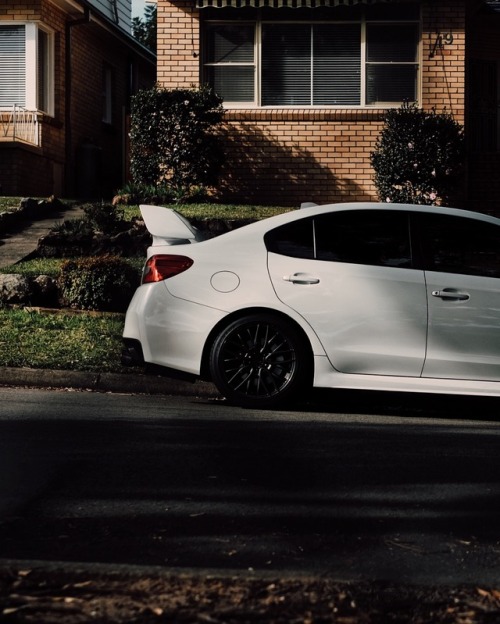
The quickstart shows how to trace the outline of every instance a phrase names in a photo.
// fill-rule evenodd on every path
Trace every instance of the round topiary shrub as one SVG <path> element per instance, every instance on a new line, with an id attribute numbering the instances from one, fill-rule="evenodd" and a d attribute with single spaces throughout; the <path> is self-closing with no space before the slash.
<path id="1" fill-rule="evenodd" d="M 137 270 L 124 260 L 118 257 L 107 255 L 67 260 L 62 264 L 58 282 L 63 305 L 84 310 L 114 311 L 118 312 L 125 311 L 140 281 L 140 277 Z"/>
<path id="2" fill-rule="evenodd" d="M 379 199 L 384 202 L 409 203 L 428 205 L 446 205 L 458 192 L 462 175 L 465 155 L 463 129 L 448 112 L 439 114 L 434 110 L 428 112 L 421 110 L 414 104 L 404 104 L 401 108 L 388 111 L 383 129 L 377 140 L 375 148 L 371 155 L 371 163 L 375 171 L 374 181 L 377 188 Z"/>

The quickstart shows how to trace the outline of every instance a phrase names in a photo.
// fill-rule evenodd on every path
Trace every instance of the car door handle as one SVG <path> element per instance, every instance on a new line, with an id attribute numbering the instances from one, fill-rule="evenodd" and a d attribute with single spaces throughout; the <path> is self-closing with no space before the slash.
<path id="1" fill-rule="evenodd" d="M 461 292 L 457 290 L 453 289 L 445 289 L 441 290 L 435 290 L 431 292 L 432 296 L 440 298 L 446 300 L 454 300 L 465 301 L 470 299 L 470 295 L 467 293 Z"/>
<path id="2" fill-rule="evenodd" d="M 289 276 L 284 276 L 283 279 L 284 281 L 288 281 L 295 284 L 304 285 L 309 285 L 318 284 L 320 281 L 320 279 L 309 274 L 305 273 L 298 272 L 293 274 Z"/>

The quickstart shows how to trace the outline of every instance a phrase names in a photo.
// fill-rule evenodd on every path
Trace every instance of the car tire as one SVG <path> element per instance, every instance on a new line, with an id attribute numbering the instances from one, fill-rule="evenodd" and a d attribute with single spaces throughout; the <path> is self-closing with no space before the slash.
<path id="1" fill-rule="evenodd" d="M 213 381 L 220 392 L 224 396 L 232 403 L 243 407 L 270 408 L 288 403 L 310 387 L 312 376 L 312 360 L 310 348 L 301 332 L 288 321 L 272 314 L 256 314 L 236 319 L 221 331 L 214 341 L 210 353 L 210 370 Z"/>

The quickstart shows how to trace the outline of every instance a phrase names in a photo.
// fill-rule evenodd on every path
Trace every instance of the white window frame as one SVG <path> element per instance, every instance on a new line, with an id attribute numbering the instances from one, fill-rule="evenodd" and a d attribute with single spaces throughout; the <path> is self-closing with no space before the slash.
<path id="1" fill-rule="evenodd" d="M 247 24 L 253 24 L 255 29 L 254 46 L 254 60 L 252 65 L 254 69 L 254 101 L 239 102 L 223 101 L 223 107 L 230 109 L 258 108 L 267 109 L 283 108 L 302 109 L 328 108 L 333 109 L 359 109 L 398 108 L 403 102 L 377 102 L 373 104 L 366 104 L 367 90 L 366 86 L 367 68 L 367 24 L 384 24 L 391 25 L 416 24 L 418 40 L 416 52 L 418 59 L 414 62 L 403 62 L 394 64 L 401 65 L 413 65 L 416 69 L 416 82 L 415 87 L 417 102 L 421 101 L 422 85 L 422 22 L 421 17 L 417 20 L 413 19 L 381 20 L 367 20 L 364 15 L 361 20 L 345 20 L 340 21 L 332 20 L 317 22 L 306 20 L 265 20 L 258 18 L 254 20 L 222 20 L 210 19 L 206 21 L 204 25 Z M 316 23 L 329 24 L 361 24 L 361 46 L 360 105 L 273 105 L 265 106 L 261 105 L 262 97 L 262 28 L 264 24 L 275 24 L 312 24 Z M 202 58 L 202 71 L 209 67 L 223 66 L 223 63 L 209 62 Z M 243 65 L 247 66 L 251 63 L 226 63 L 231 66 Z M 314 60 L 311 53 L 311 62 Z"/>
<path id="2" fill-rule="evenodd" d="M 37 58 L 38 66 L 42 60 L 44 64 L 43 77 L 45 81 L 44 90 L 45 98 L 42 104 L 41 99 L 40 87 L 37 74 L 37 109 L 51 116 L 55 115 L 54 114 L 54 35 L 53 31 L 44 26 L 39 24 L 36 31 L 37 41 L 37 57 L 38 55 L 40 34 L 42 31 L 46 39 L 46 46 L 44 59 Z"/>
<path id="3" fill-rule="evenodd" d="M 222 67 L 226 66 L 233 67 L 253 67 L 254 73 L 254 97 L 253 101 L 237 102 L 224 102 L 223 106 L 227 108 L 247 108 L 260 106 L 260 51 L 261 47 L 260 40 L 260 21 L 250 20 L 206 20 L 205 25 L 213 24 L 218 25 L 254 25 L 254 54 L 253 63 L 244 62 L 230 63 L 222 63 L 206 62 L 203 57 L 203 72 L 205 68 L 216 67 Z M 203 54 L 205 54 L 205 48 L 203 48 Z"/>

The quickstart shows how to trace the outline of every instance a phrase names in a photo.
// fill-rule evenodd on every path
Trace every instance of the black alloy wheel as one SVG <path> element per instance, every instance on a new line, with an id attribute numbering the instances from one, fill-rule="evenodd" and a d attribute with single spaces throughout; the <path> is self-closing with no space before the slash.
<path id="1" fill-rule="evenodd" d="M 302 334 L 290 323 L 271 314 L 257 314 L 234 320 L 219 334 L 213 344 L 210 355 L 210 368 L 213 380 L 219 391 L 231 402 L 244 407 L 266 408 L 275 407 L 289 401 L 306 388 L 312 374 L 310 351 Z"/>

